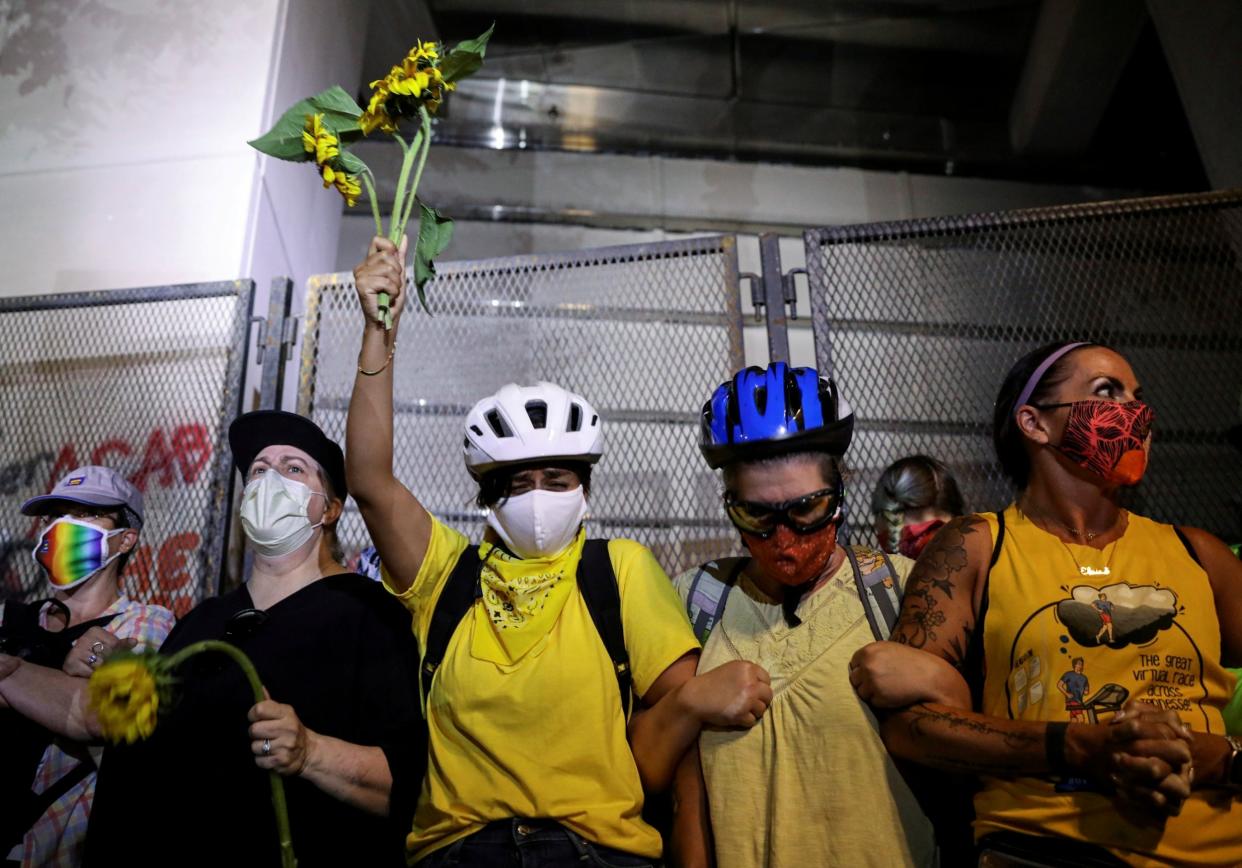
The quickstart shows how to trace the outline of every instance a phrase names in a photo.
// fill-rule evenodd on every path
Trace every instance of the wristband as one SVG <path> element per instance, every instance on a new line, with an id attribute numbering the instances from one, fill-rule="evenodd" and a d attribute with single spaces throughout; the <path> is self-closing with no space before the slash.
<path id="1" fill-rule="evenodd" d="M 392 360 L 396 349 L 396 341 L 394 341 L 385 362 L 378 368 L 374 370 L 365 370 L 360 363 L 357 368 L 358 373 L 368 377 L 377 375 L 383 372 L 388 367 Z"/>
<path id="2" fill-rule="evenodd" d="M 1242 791 L 1242 739 L 1232 735 L 1226 735 L 1225 737 L 1231 749 L 1231 754 L 1227 760 L 1225 772 L 1225 786 L 1236 791 Z"/>
<path id="3" fill-rule="evenodd" d="M 1069 724 L 1065 722 L 1051 722 L 1046 725 L 1045 736 L 1045 743 L 1046 759 L 1049 770 L 1054 776 L 1070 776 L 1073 772 L 1068 763 L 1065 752 L 1066 735 Z"/>

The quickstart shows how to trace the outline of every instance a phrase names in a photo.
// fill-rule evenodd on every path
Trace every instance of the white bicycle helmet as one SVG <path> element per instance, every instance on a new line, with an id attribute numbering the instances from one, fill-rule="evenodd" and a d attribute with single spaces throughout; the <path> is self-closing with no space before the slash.
<path id="1" fill-rule="evenodd" d="M 477 402 L 467 415 L 465 428 L 464 455 L 467 468 L 476 479 L 496 467 L 540 460 L 569 459 L 595 464 L 602 455 L 602 435 L 600 417 L 585 399 L 552 383 L 540 382 L 529 388 L 510 383 L 493 395 Z"/>

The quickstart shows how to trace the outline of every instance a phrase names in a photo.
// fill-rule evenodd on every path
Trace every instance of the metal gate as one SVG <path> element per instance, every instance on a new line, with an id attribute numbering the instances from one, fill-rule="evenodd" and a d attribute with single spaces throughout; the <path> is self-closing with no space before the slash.
<path id="1" fill-rule="evenodd" d="M 482 533 L 483 513 L 472 504 L 476 489 L 462 461 L 463 419 L 471 404 L 509 382 L 552 381 L 587 397 L 604 419 L 605 455 L 594 473 L 588 525 L 591 534 L 634 538 L 651 548 L 666 570 L 674 572 L 736 548 L 736 535 L 722 514 L 717 480 L 697 451 L 698 409 L 714 387 L 743 364 L 735 238 L 714 237 L 437 265 L 438 275 L 426 288 L 432 317 L 411 305 L 405 312 L 395 364 L 395 474 L 443 521 L 476 538 Z M 342 443 L 363 324 L 350 274 L 314 277 L 309 281 L 298 408 Z M 342 543 L 351 556 L 368 543 L 365 529 L 351 501 L 340 525 Z"/>
<path id="2" fill-rule="evenodd" d="M 145 495 L 146 522 L 123 576 L 122 590 L 134 599 L 166 605 L 179 615 L 216 590 L 227 544 L 233 466 L 225 438 L 226 426 L 239 411 L 253 293 L 251 281 L 240 281 L 0 299 L 0 531 L 4 557 L 0 598 L 50 595 L 41 572 L 31 557 L 38 528 L 18 511 L 23 500 L 46 491 L 70 470 L 84 464 L 104 464 L 123 472 Z"/>
<path id="3" fill-rule="evenodd" d="M 1129 497 L 1132 507 L 1156 519 L 1200 526 L 1230 539 L 1242 538 L 1242 457 L 1227 444 L 1224 434 L 1242 410 L 1242 190 L 1217 193 L 809 230 L 805 236 L 817 361 L 821 369 L 832 371 L 859 415 L 850 461 L 850 507 L 855 530 L 873 540 L 868 503 L 877 477 L 887 464 L 904 455 L 923 452 L 944 460 L 955 471 L 970 509 L 987 510 L 1002 507 L 1013 496 L 995 461 L 991 440 L 991 412 L 1001 379 L 1018 356 L 1052 339 L 1079 338 L 1109 344 L 1129 358 L 1158 416 L 1151 470 Z"/>

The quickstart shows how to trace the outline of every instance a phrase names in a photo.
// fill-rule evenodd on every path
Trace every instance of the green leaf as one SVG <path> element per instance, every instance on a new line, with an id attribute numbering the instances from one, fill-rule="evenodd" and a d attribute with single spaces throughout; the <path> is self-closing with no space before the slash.
<path id="1" fill-rule="evenodd" d="M 463 41 L 449 51 L 448 55 L 438 65 L 445 83 L 453 83 L 469 76 L 481 69 L 487 45 L 493 33 L 494 22 L 484 33 L 475 39 Z"/>
<path id="2" fill-rule="evenodd" d="M 360 175 L 369 170 L 365 162 L 348 150 L 341 150 L 335 165 L 349 174 Z"/>
<path id="3" fill-rule="evenodd" d="M 415 284 L 420 302 L 425 310 L 429 312 L 425 298 L 424 285 L 436 275 L 433 259 L 446 249 L 451 241 L 453 233 L 453 221 L 427 205 L 419 201 L 420 213 L 419 229 L 415 252 Z"/>
<path id="4" fill-rule="evenodd" d="M 357 121 L 363 112 L 348 94 L 337 85 L 314 96 L 297 102 L 284 113 L 271 130 L 262 136 L 248 143 L 262 153 L 279 159 L 297 162 L 312 161 L 314 155 L 305 151 L 302 144 L 302 134 L 308 115 L 324 114 L 323 123 L 344 142 L 362 136 Z"/>
<path id="5" fill-rule="evenodd" d="M 328 116 L 358 119 L 362 116 L 363 110 L 345 90 L 338 86 L 334 86 L 308 99 L 317 112 L 321 112 Z M 325 122 L 329 118 L 325 117 Z"/>
<path id="6" fill-rule="evenodd" d="M 324 113 L 324 124 L 330 128 L 343 143 L 364 137 L 358 122 L 364 111 L 345 90 L 338 86 L 334 86 L 309 99 L 316 113 Z"/>

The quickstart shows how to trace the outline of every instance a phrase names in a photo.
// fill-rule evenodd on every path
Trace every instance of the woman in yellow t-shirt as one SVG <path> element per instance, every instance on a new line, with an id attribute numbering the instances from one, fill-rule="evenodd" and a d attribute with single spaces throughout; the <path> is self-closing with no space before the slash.
<path id="1" fill-rule="evenodd" d="M 699 648 L 673 587 L 648 550 L 632 540 L 610 540 L 605 553 L 615 578 L 630 681 L 640 709 L 627 721 L 618 674 L 578 582 L 580 563 L 596 565 L 583 530 L 592 466 L 602 455 L 601 420 L 585 399 L 549 382 L 526 388 L 511 384 L 477 403 L 465 419 L 465 465 L 479 483 L 478 506 L 487 510 L 488 528 L 477 551 L 475 594 L 466 614 L 453 626 L 441 660 L 427 660 L 428 640 L 438 599 L 471 542 L 433 517 L 393 474 L 392 356 L 404 302 L 404 240 L 400 249 L 377 237 L 354 277 L 367 321 L 347 424 L 348 481 L 381 559 L 385 584 L 410 610 L 425 672 L 435 666 L 423 699 L 428 729 L 428 767 L 407 841 L 407 859 L 419 865 L 654 865 L 663 852 L 659 834 L 643 820 L 644 791 L 667 788 L 679 760 L 703 724 L 751 725 L 766 707 L 761 672 L 746 663 L 710 678 L 694 678 Z M 394 328 L 382 328 L 377 294 L 390 294 Z M 402 783 L 400 770 L 394 770 L 394 789 Z"/>
<path id="2" fill-rule="evenodd" d="M 895 755 L 936 767 L 980 775 L 974 834 L 982 852 L 999 859 L 1021 853 L 1036 864 L 1242 865 L 1242 761 L 1221 717 L 1234 683 L 1224 667 L 1242 662 L 1242 565 L 1219 540 L 1204 531 L 1161 524 L 1121 508 L 1118 490 L 1139 481 L 1147 465 L 1153 413 L 1126 358 L 1103 346 L 1076 342 L 1046 346 L 1017 361 L 1001 388 L 995 408 L 994 438 L 1000 463 L 1019 491 L 1016 501 L 1000 514 L 963 516 L 944 528 L 920 557 L 910 577 L 894 641 L 864 648 L 851 663 L 858 692 L 877 705 L 902 708 L 884 723 L 885 742 Z M 914 648 L 947 660 L 939 684 L 914 684 L 903 674 Z"/>

